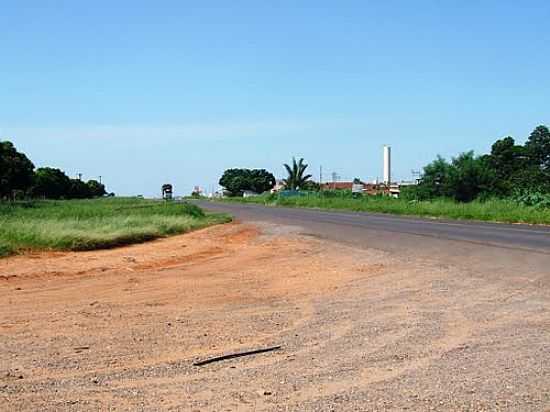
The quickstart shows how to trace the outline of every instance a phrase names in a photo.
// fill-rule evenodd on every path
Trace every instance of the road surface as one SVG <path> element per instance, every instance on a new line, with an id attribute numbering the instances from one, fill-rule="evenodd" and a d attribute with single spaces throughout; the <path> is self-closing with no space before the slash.
<path id="1" fill-rule="evenodd" d="M 473 267 L 488 270 L 497 269 L 508 272 L 525 271 L 547 271 L 550 266 L 550 227 L 425 219 L 368 213 L 277 207 L 266 207 L 261 205 L 199 201 L 199 205 L 207 210 L 230 213 L 237 219 L 243 221 L 261 221 L 301 227 L 304 234 L 352 244 L 359 247 L 372 248 L 417 257 L 441 258 L 445 262 L 452 263 L 468 261 Z"/>

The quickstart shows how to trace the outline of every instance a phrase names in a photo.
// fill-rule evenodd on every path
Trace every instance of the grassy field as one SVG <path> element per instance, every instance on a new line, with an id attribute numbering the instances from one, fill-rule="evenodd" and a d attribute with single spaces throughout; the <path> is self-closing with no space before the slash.
<path id="1" fill-rule="evenodd" d="M 230 221 L 229 216 L 217 214 L 206 214 L 197 206 L 179 202 L 168 203 L 131 198 L 115 198 L 111 199 L 56 201 L 41 201 L 26 203 L 0 203 L 0 257 L 26 250 L 88 250 L 111 247 L 140 242 L 201 228 L 213 224 Z"/>
<path id="2" fill-rule="evenodd" d="M 230 198 L 225 200 L 248 203 L 256 203 L 273 206 L 315 208 L 373 212 L 426 217 L 486 221 L 514 223 L 544 224 L 550 224 L 550 208 L 540 208 L 521 205 L 514 201 L 497 199 L 467 203 L 460 203 L 445 199 L 428 201 L 411 201 L 383 196 L 366 196 L 355 199 L 345 193 L 326 192 L 322 196 L 318 193 L 310 193 L 306 195 L 286 197 L 277 195 L 264 195 L 248 198 Z"/>

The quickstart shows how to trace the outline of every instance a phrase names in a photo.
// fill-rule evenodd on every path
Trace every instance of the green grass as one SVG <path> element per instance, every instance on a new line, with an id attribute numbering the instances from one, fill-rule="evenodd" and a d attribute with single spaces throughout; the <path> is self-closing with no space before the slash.
<path id="1" fill-rule="evenodd" d="M 205 227 L 209 225 L 231 221 L 229 216 L 218 214 L 205 214 L 199 207 L 186 203 L 174 202 L 168 203 L 133 198 L 57 201 L 42 201 L 26 203 L 0 203 L 0 257 L 28 250 L 88 250 L 113 247 L 141 242 Z"/>
<path id="2" fill-rule="evenodd" d="M 401 215 L 468 220 L 514 223 L 543 224 L 550 225 L 550 208 L 540 208 L 522 205 L 512 200 L 498 199 L 493 199 L 485 201 L 476 201 L 469 203 L 460 203 L 445 199 L 426 201 L 410 201 L 383 196 L 366 196 L 355 199 L 343 193 L 328 192 L 323 195 L 312 193 L 302 196 L 295 196 L 287 197 L 275 195 L 265 195 L 243 199 L 244 198 L 230 198 L 225 201 L 249 203 L 256 203 L 273 206 L 331 209 L 383 213 Z"/>

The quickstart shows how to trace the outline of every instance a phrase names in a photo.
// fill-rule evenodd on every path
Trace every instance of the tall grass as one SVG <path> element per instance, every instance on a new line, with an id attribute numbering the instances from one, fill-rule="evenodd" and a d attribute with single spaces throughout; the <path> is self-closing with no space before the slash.
<path id="1" fill-rule="evenodd" d="M 24 250 L 50 249 L 55 250 L 87 250 L 113 247 L 127 244 L 136 243 L 183 232 L 231 220 L 227 215 L 205 214 L 199 207 L 185 203 L 168 203 L 131 198 L 57 201 L 44 201 L 25 203 L 0 204 L 0 256 L 15 253 Z"/>
<path id="2" fill-rule="evenodd" d="M 397 199 L 386 196 L 362 196 L 358 198 L 354 198 L 349 194 L 331 191 L 323 194 L 315 193 L 309 193 L 299 196 L 264 195 L 250 198 L 233 198 L 228 200 L 237 202 L 254 203 L 275 206 L 298 207 L 359 211 L 404 215 L 456 219 L 513 223 L 550 224 L 550 208 L 545 208 L 526 206 L 512 200 L 500 199 L 492 199 L 484 201 L 476 201 L 469 203 L 461 203 L 446 199 L 440 199 L 429 201 L 410 201 L 403 199 Z"/>

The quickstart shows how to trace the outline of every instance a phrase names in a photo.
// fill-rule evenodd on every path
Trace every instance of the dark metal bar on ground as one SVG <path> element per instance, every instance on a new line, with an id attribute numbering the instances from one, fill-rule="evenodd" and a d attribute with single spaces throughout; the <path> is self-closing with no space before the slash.
<path id="1" fill-rule="evenodd" d="M 194 363 L 194 366 L 205 366 L 209 364 L 226 360 L 243 357 L 248 356 L 281 350 L 282 346 L 275 346 L 267 348 L 251 351 L 236 353 L 213 358 L 198 362 Z"/>

